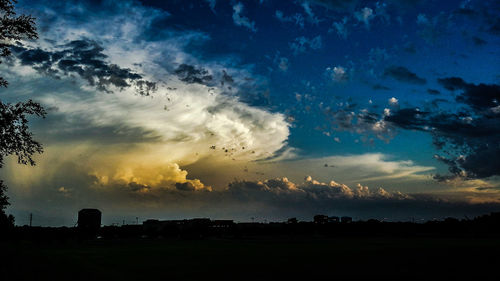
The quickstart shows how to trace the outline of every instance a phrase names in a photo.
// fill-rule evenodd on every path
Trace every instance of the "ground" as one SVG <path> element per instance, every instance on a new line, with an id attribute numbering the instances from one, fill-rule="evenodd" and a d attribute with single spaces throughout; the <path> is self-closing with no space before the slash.
<path id="1" fill-rule="evenodd" d="M 371 238 L 361 237 L 349 238 L 343 237 L 324 239 L 277 238 L 267 239 L 263 238 L 247 240 L 243 239 L 167 240 L 100 240 L 79 242 L 73 241 L 48 243 L 20 242 L 8 242 L 3 252 L 8 258 L 3 264 L 3 271 L 8 273 L 8 280 L 208 280 L 251 280 L 300 278 L 304 280 L 364 278 L 369 279 L 379 278 L 403 280 L 414 279 L 437 279 L 444 280 L 457 279 L 496 280 L 500 249 L 500 238 L 407 238 L 381 237 Z"/>

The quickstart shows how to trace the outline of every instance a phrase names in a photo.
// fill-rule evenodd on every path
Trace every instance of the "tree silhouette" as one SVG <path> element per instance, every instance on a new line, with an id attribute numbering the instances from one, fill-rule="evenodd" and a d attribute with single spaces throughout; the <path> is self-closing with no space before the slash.
<path id="1" fill-rule="evenodd" d="M 4 157 L 11 155 L 17 155 L 18 163 L 34 165 L 33 154 L 44 152 L 41 144 L 33 139 L 33 134 L 29 131 L 27 115 L 33 115 L 41 117 L 45 117 L 46 113 L 44 109 L 40 104 L 30 100 L 13 104 L 9 103 L 5 103 L 0 100 L 0 169 L 4 165 Z M 10 47 L 19 41 L 25 39 L 38 39 L 34 18 L 29 15 L 17 15 L 14 10 L 14 5 L 17 0 L 0 0 L 0 63 L 2 63 L 1 59 L 11 55 Z M 8 198 L 5 194 L 6 187 L 0 179 L 0 229 L 5 223 L 13 220 L 8 218 L 3 210 L 9 205 Z M 8 83 L 4 78 L 0 76 L 0 87 L 7 87 Z"/>
<path id="2" fill-rule="evenodd" d="M 9 204 L 8 199 L 9 198 L 5 195 L 6 187 L 3 183 L 4 182 L 0 180 L 0 231 L 10 226 L 9 220 L 4 210 Z"/>

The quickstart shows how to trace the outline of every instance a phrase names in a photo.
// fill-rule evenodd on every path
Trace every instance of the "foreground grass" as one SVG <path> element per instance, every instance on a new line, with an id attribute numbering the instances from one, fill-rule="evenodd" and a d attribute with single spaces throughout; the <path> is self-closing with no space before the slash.
<path id="1" fill-rule="evenodd" d="M 320 279 L 377 278 L 405 280 L 412 279 L 445 279 L 496 280 L 500 274 L 497 269 L 500 263 L 500 239 L 484 238 L 480 239 L 464 238 L 449 239 L 439 238 L 380 238 L 291 239 L 225 240 L 210 239 L 204 240 L 123 240 L 72 242 L 45 244 L 26 242 L 10 242 L 3 246 L 2 255 L 7 258 L 2 264 L 2 276 L 7 276 L 7 280 L 209 280 L 217 279 L 232 280 L 260 280 L 300 278 L 304 280 Z"/>

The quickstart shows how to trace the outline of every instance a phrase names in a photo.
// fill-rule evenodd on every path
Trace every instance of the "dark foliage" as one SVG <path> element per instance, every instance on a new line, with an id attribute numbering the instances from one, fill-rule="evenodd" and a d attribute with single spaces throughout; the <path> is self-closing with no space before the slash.
<path id="1" fill-rule="evenodd" d="M 8 198 L 5 193 L 6 189 L 6 186 L 2 183 L 4 182 L 0 180 L 0 233 L 1 231 L 0 236 L 1 239 L 4 234 L 8 234 L 3 230 L 10 230 L 14 225 L 14 217 L 11 215 L 7 216 L 5 213 L 4 209 L 9 205 Z"/>
<path id="2" fill-rule="evenodd" d="M 4 182 L 0 180 L 0 212 L 4 212 L 5 207 L 9 205 L 8 198 L 5 194 L 6 186 L 2 183 Z"/>
<path id="3" fill-rule="evenodd" d="M 34 165 L 33 154 L 42 152 L 42 148 L 41 144 L 33 139 L 33 134 L 29 131 L 27 115 L 33 115 L 44 117 L 46 113 L 41 105 L 29 99 L 27 102 L 20 102 L 13 104 L 0 102 L 0 169 L 3 165 L 4 156 L 12 155 L 16 155 L 20 164 L 27 164 Z M 0 64 L 2 58 L 9 56 L 11 53 L 11 47 L 19 41 L 25 39 L 34 39 L 38 38 L 34 19 L 31 15 L 17 15 L 14 10 L 15 0 L 0 0 Z M 13 216 L 6 217 L 4 210 L 8 204 L 8 197 L 5 195 L 6 187 L 0 180 L 0 228 L 4 229 L 4 226 L 13 225 Z M 3 77 L 0 77 L 0 86 L 7 87 L 8 83 Z"/>
<path id="4" fill-rule="evenodd" d="M 15 0 L 0 0 L 0 63 L 2 62 L 1 58 L 9 56 L 11 52 L 10 48 L 13 42 L 24 39 L 36 39 L 37 37 L 36 28 L 34 18 L 29 15 L 15 15 L 14 6 Z M 0 86 L 6 87 L 9 83 L 2 77 L 0 77 Z"/>
<path id="5" fill-rule="evenodd" d="M 41 144 L 33 139 L 33 134 L 29 131 L 27 115 L 34 115 L 44 117 L 46 113 L 43 107 L 39 104 L 30 100 L 26 102 L 19 102 L 15 104 L 4 103 L 0 103 L 0 169 L 3 165 L 3 157 L 10 155 L 16 155 L 20 164 L 27 164 L 34 165 L 35 163 L 32 158 L 32 154 L 44 152 Z"/>

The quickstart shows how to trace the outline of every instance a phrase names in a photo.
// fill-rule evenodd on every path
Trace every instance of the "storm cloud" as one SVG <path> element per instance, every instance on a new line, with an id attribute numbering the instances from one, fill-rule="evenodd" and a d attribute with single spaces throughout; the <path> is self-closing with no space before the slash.
<path id="1" fill-rule="evenodd" d="M 444 111 L 430 112 L 423 111 L 418 108 L 407 108 L 401 109 L 384 118 L 384 120 L 399 128 L 429 132 L 433 136 L 435 146 L 449 156 L 435 155 L 437 160 L 449 166 L 450 176 L 436 175 L 435 179 L 443 181 L 456 177 L 467 179 L 486 178 L 500 175 L 500 166 L 497 161 L 490 160 L 500 157 L 500 108 L 498 102 L 500 98 L 500 86 L 495 84 L 476 84 L 468 83 L 457 77 L 437 79 L 439 83 L 446 89 L 452 91 L 461 91 L 456 97 L 456 101 L 467 107 L 455 112 Z"/>
<path id="2" fill-rule="evenodd" d="M 401 82 L 409 83 L 412 84 L 421 85 L 426 84 L 426 79 L 422 78 L 418 76 L 414 73 L 409 70 L 405 67 L 401 66 L 391 66 L 387 68 L 386 68 L 383 75 L 391 77 Z"/>
<path id="3" fill-rule="evenodd" d="M 103 53 L 104 48 L 94 40 L 84 39 L 74 40 L 61 46 L 57 46 L 51 51 L 46 51 L 39 48 L 32 48 L 20 46 L 13 47 L 14 54 L 19 58 L 21 65 L 26 65 L 31 66 L 38 71 L 59 79 L 63 76 L 77 75 L 88 82 L 91 86 L 95 86 L 100 90 L 109 92 L 111 84 L 120 90 L 133 84 L 138 88 L 138 93 L 146 96 L 151 94 L 156 88 L 156 83 L 150 81 L 144 80 L 141 75 L 126 68 L 122 68 L 115 64 L 110 63 L 106 61 L 108 56 Z"/>

